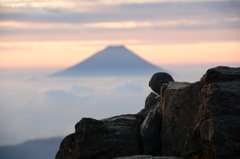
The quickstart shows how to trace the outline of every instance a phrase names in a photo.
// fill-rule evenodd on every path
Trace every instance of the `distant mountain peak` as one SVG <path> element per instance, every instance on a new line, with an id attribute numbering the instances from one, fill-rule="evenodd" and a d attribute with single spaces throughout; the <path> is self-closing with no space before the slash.
<path id="1" fill-rule="evenodd" d="M 118 45 L 116 46 L 109 46 L 102 50 L 98 52 L 92 56 L 78 64 L 71 67 L 67 69 L 52 75 L 53 76 L 93 76 L 98 75 L 96 76 L 127 75 L 150 75 L 156 72 L 164 71 L 164 70 L 148 62 L 137 55 L 122 45 Z"/>
<path id="2" fill-rule="evenodd" d="M 106 48 L 107 49 L 125 49 L 127 48 L 123 45 L 111 45 Z"/>

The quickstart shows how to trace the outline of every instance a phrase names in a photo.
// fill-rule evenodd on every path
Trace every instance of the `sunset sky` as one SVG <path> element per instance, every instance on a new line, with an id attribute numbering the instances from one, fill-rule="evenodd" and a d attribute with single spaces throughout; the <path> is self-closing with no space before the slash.
<path id="1" fill-rule="evenodd" d="M 83 60 L 110 45 L 124 45 L 141 57 L 152 63 L 157 65 L 190 64 L 211 64 L 240 63 L 240 0 L 135 0 L 29 0 L 0 0 L 0 68 L 36 68 L 41 67 L 69 67 Z"/>
<path id="2" fill-rule="evenodd" d="M 173 76 L 175 81 L 184 82 L 192 82 L 199 81 L 203 75 L 208 69 L 217 65 L 226 65 L 232 67 L 240 67 L 240 0 L 0 0 L 0 128 L 0 146 L 21 143 L 28 140 L 58 136 L 64 136 L 74 132 L 74 126 L 81 118 L 86 117 L 101 119 L 116 115 L 136 113 L 144 108 L 145 99 L 151 91 L 148 85 L 150 78 L 145 75 L 133 77 L 103 77 L 49 78 L 50 75 L 76 64 L 111 45 L 123 45 L 127 48 L 146 60 L 162 68 Z"/>

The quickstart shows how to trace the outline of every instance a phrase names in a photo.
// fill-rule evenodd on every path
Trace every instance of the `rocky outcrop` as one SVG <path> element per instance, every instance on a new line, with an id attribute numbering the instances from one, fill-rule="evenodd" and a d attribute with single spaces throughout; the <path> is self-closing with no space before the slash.
<path id="1" fill-rule="evenodd" d="M 123 115 L 119 116 L 113 117 L 107 119 L 99 120 L 88 118 L 84 118 L 78 122 L 75 126 L 75 133 L 65 138 L 61 144 L 60 148 L 56 156 L 57 159 L 110 159 L 115 157 L 128 156 L 142 154 L 142 149 L 140 135 L 140 126 L 143 121 L 143 117 L 139 115 Z"/>
<path id="2" fill-rule="evenodd" d="M 240 158 L 240 68 L 217 67 L 208 70 L 201 80 L 194 83 L 178 82 L 174 82 L 171 76 L 164 73 L 160 73 L 154 74 L 149 84 L 155 93 L 150 93 L 145 102 L 145 108 L 135 115 L 123 115 L 101 120 L 97 120 L 89 118 L 84 118 L 75 125 L 75 133 L 68 136 L 61 143 L 60 148 L 55 159 L 108 159 L 112 158 L 123 159 L 174 159 L 177 157 L 162 157 L 165 156 L 181 156 L 187 159 L 231 159 Z M 156 93 L 161 94 L 159 98 Z"/>
<path id="3" fill-rule="evenodd" d="M 161 88 L 160 95 L 161 102 L 160 105 L 160 112 L 161 116 L 163 116 L 166 108 L 167 107 L 171 97 L 172 97 L 175 92 L 176 91 L 181 89 L 189 85 L 190 85 L 190 83 L 184 82 L 168 82 L 170 83 L 163 84 Z"/>
<path id="4" fill-rule="evenodd" d="M 172 155 L 177 156 L 181 156 L 184 149 L 184 145 L 188 134 L 194 127 L 195 123 L 194 123 L 198 110 L 199 105 L 198 105 L 201 101 L 198 95 L 198 93 L 201 89 L 198 82 L 193 84 L 180 88 L 176 90 L 171 88 L 170 84 L 170 88 L 165 90 L 164 104 L 162 106 L 162 130 L 161 134 L 162 154 L 167 156 Z M 166 94 L 169 93 L 170 95 Z"/>
<path id="5" fill-rule="evenodd" d="M 173 91 L 170 86 L 165 90 L 163 103 L 162 104 L 162 131 L 161 133 L 162 155 L 187 156 L 197 155 L 202 156 L 206 155 L 206 152 L 214 158 L 230 158 L 240 156 L 240 124 L 239 120 L 240 116 L 240 68 L 217 67 L 207 71 L 207 72 L 200 81 L 178 89 L 171 93 L 170 98 L 166 97 L 168 92 Z"/>

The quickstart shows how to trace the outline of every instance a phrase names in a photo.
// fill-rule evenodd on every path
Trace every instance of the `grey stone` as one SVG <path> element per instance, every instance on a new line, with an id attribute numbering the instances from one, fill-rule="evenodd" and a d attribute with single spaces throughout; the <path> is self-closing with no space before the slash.
<path id="1" fill-rule="evenodd" d="M 88 118 L 84 118 L 76 124 L 75 129 L 75 141 L 71 141 L 76 145 L 74 150 L 72 150 L 70 155 L 66 153 L 68 149 L 67 147 L 69 146 L 68 142 L 63 142 L 63 144 L 60 148 L 58 154 L 62 154 L 56 156 L 56 159 L 63 159 L 62 155 L 63 156 L 71 156 L 74 159 L 108 159 L 116 157 L 127 156 L 142 154 L 141 142 L 140 131 L 140 126 L 144 119 L 141 115 L 120 115 L 122 116 L 117 116 L 105 119 L 99 120 Z"/>
<path id="2" fill-rule="evenodd" d="M 205 85 L 201 91 L 202 91 L 202 98 L 203 96 L 202 102 L 205 104 L 203 109 L 199 110 L 202 116 L 206 118 L 207 117 L 217 116 L 226 115 L 240 115 L 240 104 L 239 106 L 240 100 L 240 80 L 235 80 L 237 81 L 225 81 L 217 82 Z"/>
<path id="3" fill-rule="evenodd" d="M 162 107 L 162 129 L 161 133 L 162 155 L 173 156 L 182 156 L 186 139 L 189 132 L 194 128 L 195 124 L 195 119 L 198 112 L 199 103 L 201 103 L 201 99 L 199 98 L 198 94 L 201 89 L 201 84 L 198 82 L 187 86 L 182 87 L 177 89 L 170 87 L 165 92 L 164 99 Z"/>
<path id="4" fill-rule="evenodd" d="M 176 90 L 181 89 L 191 84 L 192 83 L 182 82 L 169 82 L 168 84 L 164 84 L 162 85 L 160 93 L 161 102 L 160 106 L 161 104 L 160 111 L 161 115 L 164 115 L 165 107 L 168 106 L 168 103 L 170 99 L 170 97 L 172 97 L 175 91 L 178 91 Z"/>
<path id="5" fill-rule="evenodd" d="M 200 81 L 179 89 L 175 89 L 170 87 L 164 88 L 161 94 L 162 102 L 161 110 L 162 118 L 162 129 L 161 133 L 162 147 L 162 154 L 170 156 L 178 156 L 196 154 L 204 155 L 205 150 L 211 150 L 211 155 L 215 158 L 235 158 L 239 157 L 240 137 L 240 123 L 239 119 L 240 115 L 240 82 L 239 78 L 240 68 L 216 67 L 207 72 Z"/>
<path id="6" fill-rule="evenodd" d="M 211 145 L 211 147 L 215 153 L 217 157 L 227 158 L 231 157 L 240 156 L 240 116 L 226 115 L 224 116 L 217 116 L 210 119 L 205 120 L 201 125 L 199 129 L 201 140 L 204 144 L 203 147 L 208 147 L 206 146 Z"/>
<path id="7" fill-rule="evenodd" d="M 209 69 L 206 73 L 202 78 L 201 81 L 205 83 L 206 84 L 212 83 L 215 82 L 225 81 L 240 80 L 240 67 L 236 68 L 234 68 L 223 66 L 219 66 L 214 68 Z"/>
<path id="8" fill-rule="evenodd" d="M 167 83 L 171 81 L 174 81 L 172 77 L 172 76 L 167 73 L 161 72 L 157 72 L 159 73 L 155 73 L 151 78 L 149 82 L 149 88 L 150 86 L 152 90 L 157 93 L 160 94 L 160 87 L 161 89 L 162 84 Z"/>
<path id="9" fill-rule="evenodd" d="M 145 116 L 143 117 L 146 118 L 148 114 L 151 110 L 156 108 L 159 107 L 160 103 L 160 97 L 156 97 L 158 96 L 154 93 L 152 91 L 147 97 L 145 101 L 145 105 L 144 109 L 141 110 L 138 114 Z"/>
<path id="10" fill-rule="evenodd" d="M 76 152 L 74 152 L 76 149 L 75 134 L 74 132 L 73 134 L 71 134 L 65 137 L 61 143 L 60 146 L 59 150 L 56 155 L 55 158 L 58 159 L 74 159 L 74 153 Z"/>
<path id="11" fill-rule="evenodd" d="M 148 115 L 145 119 L 140 128 L 140 132 L 142 140 L 143 148 L 143 153 L 146 155 L 160 155 L 161 153 L 161 118 L 157 108 L 151 110 Z"/>

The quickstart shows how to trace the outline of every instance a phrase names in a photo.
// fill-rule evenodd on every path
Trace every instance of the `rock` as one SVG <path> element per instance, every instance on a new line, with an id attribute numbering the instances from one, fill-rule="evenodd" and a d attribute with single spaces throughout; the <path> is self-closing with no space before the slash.
<path id="1" fill-rule="evenodd" d="M 151 110 L 148 115 L 145 119 L 140 128 L 140 132 L 142 140 L 143 148 L 143 153 L 146 155 L 160 155 L 161 153 L 161 118 L 157 108 Z"/>
<path id="2" fill-rule="evenodd" d="M 161 88 L 160 96 L 161 100 L 160 114 L 163 115 L 165 114 L 163 114 L 165 110 L 165 106 L 168 106 L 168 101 L 169 103 L 170 97 L 172 97 L 174 93 L 174 92 L 187 86 L 191 84 L 190 83 L 184 82 L 170 82 L 167 84 L 163 84 Z"/>
<path id="3" fill-rule="evenodd" d="M 231 159 L 240 158 L 240 68 L 217 67 L 208 70 L 199 82 L 192 83 L 174 82 L 171 76 L 168 80 L 163 81 L 169 74 L 161 73 L 154 74 L 148 85 L 155 91 L 160 94 L 160 100 L 157 99 L 155 93 L 150 93 L 145 102 L 145 108 L 136 115 L 123 115 L 100 120 L 88 118 L 84 118 L 75 125 L 75 133 L 68 136 L 61 143 L 60 148 L 55 159 L 109 159 L 113 158 L 122 159 L 178 159 L 175 157 L 163 157 L 166 156 L 182 156 L 186 158 Z M 144 154 L 156 155 L 160 154 L 164 156 L 154 156 L 142 155 L 144 151 Z"/>
<path id="4" fill-rule="evenodd" d="M 159 107 L 160 101 L 160 97 L 158 97 L 155 93 L 151 92 L 147 97 L 145 101 L 145 108 L 141 110 L 138 114 L 145 116 L 143 117 L 146 118 L 148 114 L 151 110 L 157 108 L 155 107 Z"/>
<path id="5" fill-rule="evenodd" d="M 219 66 L 208 70 L 206 74 L 202 77 L 201 81 L 205 83 L 206 84 L 212 83 L 215 82 L 225 81 L 240 80 L 240 74 L 239 70 L 240 68 L 232 68 L 223 66 Z"/>
<path id="6" fill-rule="evenodd" d="M 240 135 L 237 135 L 240 129 L 240 123 L 239 119 L 240 115 L 240 80 L 235 81 L 231 81 L 215 82 L 204 86 L 201 91 L 202 103 L 199 108 L 198 113 L 198 122 L 195 127 L 193 131 L 189 136 L 186 141 L 185 148 L 185 154 L 190 154 L 202 149 L 211 148 L 214 152 L 217 157 L 222 157 L 227 158 L 234 154 L 233 152 L 240 152 L 240 148 L 231 144 L 233 146 L 229 146 L 229 143 L 237 143 L 240 145 L 239 141 Z M 212 135 L 215 141 L 209 136 L 209 141 L 207 141 L 203 134 L 209 134 L 213 133 Z M 207 123 L 211 123 L 212 128 L 207 129 L 206 126 Z M 229 153 L 222 154 L 223 152 L 227 152 L 227 149 Z M 214 141 L 222 142 L 220 144 Z M 219 134 L 222 134 L 220 138 Z M 231 134 L 234 133 L 234 135 Z"/>
<path id="7" fill-rule="evenodd" d="M 239 106 L 240 100 L 240 80 L 236 80 L 238 81 L 231 81 L 217 82 L 205 85 L 204 86 L 201 91 L 202 101 L 204 105 L 204 106 L 199 112 L 203 117 L 204 118 L 212 117 L 212 116 L 233 115 L 240 115 L 240 104 Z"/>
<path id="8" fill-rule="evenodd" d="M 57 153 L 55 158 L 58 159 L 73 159 L 74 157 L 74 152 L 76 149 L 75 134 L 76 133 L 72 134 L 71 134 L 64 138 L 60 145 L 59 151 Z"/>
<path id="9" fill-rule="evenodd" d="M 151 92 L 148 96 L 145 101 L 145 109 L 151 108 L 149 109 L 151 109 L 153 105 L 157 105 L 159 101 L 160 97 L 158 97 L 155 93 Z"/>
<path id="10" fill-rule="evenodd" d="M 200 136 L 201 140 L 204 144 L 203 145 L 204 149 L 208 147 L 208 145 L 212 145 L 211 147 L 217 156 L 218 157 L 223 157 L 221 158 L 229 157 L 233 157 L 240 156 L 240 116 L 228 115 L 224 116 L 217 116 L 210 119 L 205 120 L 201 125 L 199 128 Z"/>
<path id="11" fill-rule="evenodd" d="M 194 128 L 196 115 L 198 111 L 199 104 L 201 100 L 198 95 L 198 93 L 201 89 L 201 86 L 199 82 L 186 86 L 184 84 L 182 88 L 176 89 L 170 85 L 165 91 L 164 97 L 164 101 L 162 107 L 162 129 L 161 133 L 162 155 L 171 156 L 182 156 L 183 150 L 184 152 L 184 147 L 188 132 Z"/>
<path id="12" fill-rule="evenodd" d="M 172 77 L 172 76 L 167 73 L 161 72 L 157 72 L 159 73 L 155 73 L 151 78 L 149 82 L 149 88 L 150 86 L 152 90 L 157 93 L 160 94 L 160 87 L 161 89 L 162 84 L 167 83 L 171 81 L 174 81 Z"/>
<path id="13" fill-rule="evenodd" d="M 62 159 L 61 155 L 62 156 L 74 156 L 71 158 L 78 159 L 108 159 L 116 157 L 128 156 L 142 154 L 141 142 L 140 131 L 140 126 L 143 121 L 143 117 L 139 115 L 123 115 L 109 118 L 101 120 L 97 120 L 89 118 L 84 118 L 76 124 L 75 129 L 75 142 L 76 146 L 71 155 L 70 155 L 65 151 L 69 149 L 65 147 L 72 146 L 63 140 L 63 144 L 66 143 L 66 145 L 60 147 L 58 154 L 62 154 L 56 156 L 56 159 Z"/>
<path id="14" fill-rule="evenodd" d="M 217 67 L 209 70 L 207 72 L 202 78 L 200 82 L 194 83 L 179 89 L 171 89 L 171 83 L 163 88 L 161 95 L 162 100 L 161 104 L 162 126 L 161 136 L 162 152 L 163 155 L 174 156 L 189 156 L 193 155 L 205 158 L 237 158 L 240 154 L 239 140 L 240 138 L 240 104 L 240 81 L 239 76 L 240 72 L 240 68 Z"/>
<path id="15" fill-rule="evenodd" d="M 148 155 L 135 155 L 137 156 L 124 157 L 114 158 L 117 159 L 182 159 L 184 158 L 176 157 L 162 156 L 155 156 L 155 157 Z"/>

